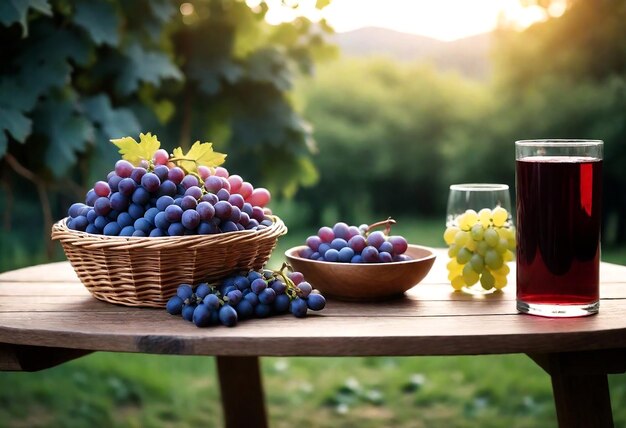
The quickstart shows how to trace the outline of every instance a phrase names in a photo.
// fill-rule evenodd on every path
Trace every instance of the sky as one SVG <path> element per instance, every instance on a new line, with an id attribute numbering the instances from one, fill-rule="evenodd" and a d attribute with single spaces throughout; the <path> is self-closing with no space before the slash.
<path id="1" fill-rule="evenodd" d="M 322 14 L 338 33 L 368 26 L 383 27 L 406 33 L 418 34 L 446 41 L 453 40 L 493 30 L 502 20 L 518 28 L 524 28 L 533 23 L 546 18 L 544 10 L 538 7 L 521 7 L 519 0 L 334 0 L 323 10 Z M 314 20 L 320 19 L 320 15 L 314 8 L 315 0 L 300 0 L 300 12 L 283 7 L 277 7 L 281 0 L 266 0 L 271 7 L 266 17 L 269 23 L 277 23 L 293 19 L 294 14 L 301 13 Z M 562 14 L 563 2 L 556 2 L 549 14 L 556 15 Z M 255 0 L 248 0 L 249 4 L 259 3 Z M 288 5 L 290 0 L 282 0 Z"/>

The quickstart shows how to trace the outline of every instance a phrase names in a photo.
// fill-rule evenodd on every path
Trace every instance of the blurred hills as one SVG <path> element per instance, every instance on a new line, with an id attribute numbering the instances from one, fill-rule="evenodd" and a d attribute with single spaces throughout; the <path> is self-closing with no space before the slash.
<path id="1" fill-rule="evenodd" d="M 491 40 L 491 33 L 485 33 L 451 41 L 442 41 L 424 36 L 405 33 L 383 28 L 373 27 L 366 27 L 359 29 L 334 35 L 334 41 L 341 49 L 342 55 L 348 57 L 381 56 L 401 61 L 412 62 L 430 62 L 443 71 L 454 71 L 471 78 L 482 80 L 488 78 L 490 71 L 489 55 Z"/>

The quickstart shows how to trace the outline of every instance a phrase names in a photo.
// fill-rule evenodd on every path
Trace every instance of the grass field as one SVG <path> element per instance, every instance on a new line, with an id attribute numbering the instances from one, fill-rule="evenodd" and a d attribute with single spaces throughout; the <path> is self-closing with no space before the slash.
<path id="1" fill-rule="evenodd" d="M 284 358 L 262 358 L 262 368 L 271 427 L 546 427 L 557 426 L 549 377 L 524 355 L 496 355 L 491 356 L 450 357 Z M 34 373 L 0 373 L 0 427 L 219 427 L 223 423 L 214 359 L 209 357 L 191 357 L 106 353 L 97 353 L 51 369 Z M 408 237 L 411 242 L 441 247 L 441 224 L 433 220 L 401 220 L 394 231 Z M 609 377 L 616 427 L 626 427 L 626 374 Z M 283 236 L 270 264 L 281 265 L 284 249 L 301 243 L 311 229 Z M 623 260 L 625 251 L 605 252 L 604 259 L 616 262 Z M 241 402 L 241 410 L 245 411 L 247 403 Z M 193 328 L 184 323 L 180 328 Z"/>

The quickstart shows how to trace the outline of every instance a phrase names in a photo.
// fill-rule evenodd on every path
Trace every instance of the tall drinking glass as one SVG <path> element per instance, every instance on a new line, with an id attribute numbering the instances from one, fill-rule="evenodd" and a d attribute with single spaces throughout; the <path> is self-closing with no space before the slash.
<path id="1" fill-rule="evenodd" d="M 599 275 L 603 142 L 598 140 L 526 140 L 516 142 L 517 272 L 517 309 L 523 313 L 554 317 L 569 317 L 596 314 L 599 309 Z"/>

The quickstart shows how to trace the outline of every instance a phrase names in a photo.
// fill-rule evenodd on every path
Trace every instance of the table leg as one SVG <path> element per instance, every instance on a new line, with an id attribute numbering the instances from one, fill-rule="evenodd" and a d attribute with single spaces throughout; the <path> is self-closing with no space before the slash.
<path id="1" fill-rule="evenodd" d="M 263 428 L 267 427 L 267 419 L 262 382 L 258 357 L 224 356 L 216 356 L 225 424 L 226 428 L 245 428 L 254 427 Z"/>
<path id="2" fill-rule="evenodd" d="M 614 427 L 613 422 L 607 374 L 612 373 L 621 373 L 626 371 L 626 350 L 622 349 L 608 350 L 532 355 L 528 355 L 551 376 L 554 397 L 559 427 L 563 428 L 578 427 Z"/>

